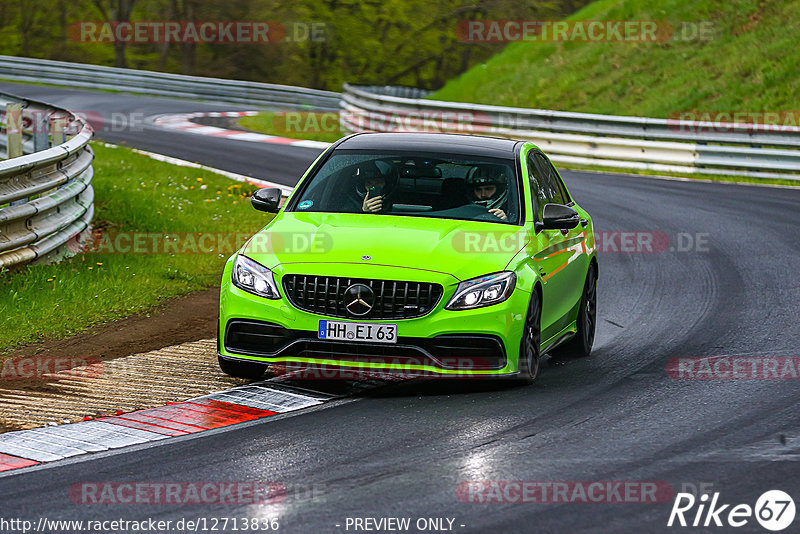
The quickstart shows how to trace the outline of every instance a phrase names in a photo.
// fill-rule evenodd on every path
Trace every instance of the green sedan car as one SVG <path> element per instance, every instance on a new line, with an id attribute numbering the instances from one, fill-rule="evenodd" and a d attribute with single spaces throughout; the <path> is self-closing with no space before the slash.
<path id="1" fill-rule="evenodd" d="M 573 199 L 549 159 L 533 143 L 495 138 L 435 133 L 370 133 L 352 135 L 333 144 L 312 164 L 282 207 L 280 189 L 260 189 L 251 198 L 254 208 L 276 215 L 226 263 L 221 286 L 218 346 L 220 369 L 233 376 L 252 378 L 262 376 L 267 366 L 309 372 L 308 377 L 351 377 L 354 372 L 411 376 L 479 378 L 506 377 L 532 383 L 539 373 L 541 354 L 588 356 L 595 336 L 597 264 L 592 218 Z"/>

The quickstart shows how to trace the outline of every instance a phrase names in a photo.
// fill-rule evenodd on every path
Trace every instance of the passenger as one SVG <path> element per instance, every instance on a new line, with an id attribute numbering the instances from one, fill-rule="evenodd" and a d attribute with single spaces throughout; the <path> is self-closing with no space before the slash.
<path id="1" fill-rule="evenodd" d="M 470 193 L 470 201 L 474 204 L 480 205 L 486 207 L 490 213 L 503 220 L 507 220 L 506 209 L 507 211 L 508 195 L 505 174 L 492 172 L 493 170 L 482 166 L 477 168 L 466 178 Z"/>

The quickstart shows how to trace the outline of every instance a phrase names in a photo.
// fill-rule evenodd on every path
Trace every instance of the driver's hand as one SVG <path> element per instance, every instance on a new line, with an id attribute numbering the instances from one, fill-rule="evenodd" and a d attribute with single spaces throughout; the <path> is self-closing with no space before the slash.
<path id="1" fill-rule="evenodd" d="M 382 208 L 382 196 L 378 196 L 373 198 L 369 198 L 369 191 L 363 200 L 362 206 L 362 210 L 366 213 L 379 213 Z"/>
<path id="2" fill-rule="evenodd" d="M 496 209 L 490 209 L 489 212 L 490 213 L 503 220 L 507 220 L 507 216 L 504 212 L 503 210 L 495 208 Z"/>

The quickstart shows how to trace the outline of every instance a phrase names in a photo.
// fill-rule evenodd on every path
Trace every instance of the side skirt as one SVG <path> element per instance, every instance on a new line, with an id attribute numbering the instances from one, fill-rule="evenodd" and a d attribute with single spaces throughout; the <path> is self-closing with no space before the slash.
<path id="1" fill-rule="evenodd" d="M 569 340 L 577 334 L 577 322 L 574 321 L 557 334 L 546 341 L 542 346 L 541 354 L 545 354 L 561 345 Z"/>

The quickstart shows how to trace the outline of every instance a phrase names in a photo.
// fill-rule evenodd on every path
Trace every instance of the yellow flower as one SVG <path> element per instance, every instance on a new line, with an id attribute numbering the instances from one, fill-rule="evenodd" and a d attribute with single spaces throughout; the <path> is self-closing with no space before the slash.
<path id="1" fill-rule="evenodd" d="M 104 264 L 101 262 L 97 262 L 98 267 L 99 266 L 101 266 Z"/>
<path id="2" fill-rule="evenodd" d="M 92 270 L 93 268 L 94 267 L 90 266 L 89 265 L 88 270 Z"/>
<path id="3" fill-rule="evenodd" d="M 203 179 L 201 178 L 197 178 L 198 183 L 199 182 L 203 182 Z"/>

